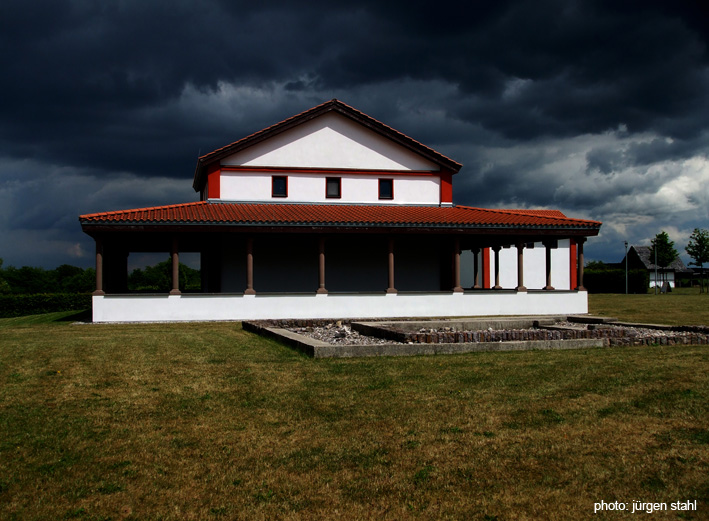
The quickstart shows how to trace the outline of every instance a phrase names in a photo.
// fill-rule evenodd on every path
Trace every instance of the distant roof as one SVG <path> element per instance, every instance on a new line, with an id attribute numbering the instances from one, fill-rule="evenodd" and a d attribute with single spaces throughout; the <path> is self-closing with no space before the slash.
<path id="1" fill-rule="evenodd" d="M 655 269 L 654 259 L 651 258 L 651 247 L 647 246 L 630 246 L 630 250 L 635 250 L 641 262 L 642 262 L 646 269 L 651 270 Z M 663 267 L 657 266 L 657 269 L 671 269 L 677 272 L 691 272 L 692 270 L 686 267 L 678 255 L 673 262 L 667 267 Z"/>
<path id="2" fill-rule="evenodd" d="M 202 201 L 191 203 L 88 214 L 78 217 L 83 227 L 125 225 L 197 225 L 268 226 L 312 226 L 357 228 L 362 227 L 382 227 L 470 229 L 564 230 L 583 235 L 596 235 L 601 225 L 599 221 L 594 221 L 569 218 L 557 211 L 511 210 L 499 210 L 460 206 L 444 207 L 430 206 L 319 204 L 257 203 L 232 203 Z"/>
<path id="3" fill-rule="evenodd" d="M 329 112 L 335 112 L 355 121 L 368 128 L 411 150 L 449 171 L 456 173 L 462 168 L 461 164 L 352 107 L 336 99 L 333 99 L 243 138 L 200 157 L 195 172 L 193 184 L 194 191 L 199 191 L 203 185 L 206 174 L 206 167 L 210 164 L 220 160 L 246 148 Z"/>

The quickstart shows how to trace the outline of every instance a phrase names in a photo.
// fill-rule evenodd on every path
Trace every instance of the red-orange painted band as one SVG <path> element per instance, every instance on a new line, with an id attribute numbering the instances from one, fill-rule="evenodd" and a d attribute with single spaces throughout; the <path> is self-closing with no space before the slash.
<path id="1" fill-rule="evenodd" d="M 482 256 L 483 278 L 483 288 L 488 289 L 491 287 L 490 282 L 490 249 L 491 248 L 487 247 L 482 249 Z"/>
<path id="2" fill-rule="evenodd" d="M 569 261 L 570 271 L 570 289 L 572 290 L 577 287 L 577 245 L 575 239 L 571 238 L 570 241 L 570 257 Z"/>
<path id="3" fill-rule="evenodd" d="M 220 164 L 216 163 L 209 166 L 207 170 L 208 177 L 207 178 L 208 194 L 208 198 L 212 199 L 216 198 L 220 198 L 220 181 L 221 169 Z"/>
<path id="4" fill-rule="evenodd" d="M 437 171 L 399 170 L 378 170 L 358 169 L 316 168 L 294 167 L 265 167 L 251 166 L 229 165 L 221 165 L 221 170 L 227 172 L 251 172 L 268 173 L 291 174 L 317 174 L 334 175 L 339 176 L 348 174 L 385 176 L 394 175 L 425 176 L 440 177 L 447 174 Z"/>

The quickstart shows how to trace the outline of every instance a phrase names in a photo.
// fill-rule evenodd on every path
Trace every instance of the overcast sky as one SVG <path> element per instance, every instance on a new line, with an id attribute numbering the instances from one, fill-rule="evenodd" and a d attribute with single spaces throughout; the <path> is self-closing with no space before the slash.
<path id="1" fill-rule="evenodd" d="M 86 213 L 199 200 L 191 185 L 197 157 L 332 98 L 339 99 L 465 165 L 454 178 L 454 201 L 458 204 L 497 208 L 554 208 L 572 217 L 603 220 L 602 234 L 586 243 L 586 258 L 619 263 L 624 253 L 623 241 L 643 245 L 664 228 L 682 252 L 694 227 L 709 228 L 709 10 L 703 1 L 584 1 L 560 0 L 460 2 L 362 1 L 340 7 L 329 1 L 269 2 L 121 0 L 2 0 L 0 8 L 0 255 L 6 265 L 54 267 L 62 263 L 93 266 L 93 241 L 81 232 L 77 216 Z"/>

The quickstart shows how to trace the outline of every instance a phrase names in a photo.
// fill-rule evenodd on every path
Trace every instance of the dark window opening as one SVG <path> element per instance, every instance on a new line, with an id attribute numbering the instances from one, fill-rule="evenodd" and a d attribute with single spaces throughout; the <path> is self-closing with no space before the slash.
<path id="1" fill-rule="evenodd" d="M 393 199 L 393 179 L 379 179 L 379 199 Z"/>
<path id="2" fill-rule="evenodd" d="M 341 178 L 337 178 L 328 177 L 326 180 L 326 198 L 341 198 Z"/>
<path id="3" fill-rule="evenodd" d="M 287 176 L 272 176 L 272 197 L 287 197 L 288 193 L 288 187 Z"/>

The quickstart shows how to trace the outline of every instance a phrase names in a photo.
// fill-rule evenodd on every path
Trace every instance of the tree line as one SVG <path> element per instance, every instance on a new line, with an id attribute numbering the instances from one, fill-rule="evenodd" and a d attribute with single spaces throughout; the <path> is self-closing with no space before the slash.
<path id="1" fill-rule="evenodd" d="M 700 268 L 700 278 L 701 276 L 700 286 L 702 293 L 704 290 L 704 264 L 709 262 L 709 230 L 703 229 L 695 228 L 690 237 L 686 250 L 687 254 L 695 261 L 689 264 Z"/>
<path id="2" fill-rule="evenodd" d="M 3 267 L 3 259 L 0 258 L 0 294 L 13 294 L 90 293 L 96 288 L 96 274 L 93 268 L 82 268 L 65 264 L 53 269 L 25 266 L 18 268 L 11 266 Z M 172 286 L 172 267 L 170 259 L 151 266 L 132 270 L 128 277 L 128 291 L 149 292 L 169 292 Z M 199 291 L 201 287 L 201 278 L 200 271 L 180 263 L 180 289 L 184 291 Z"/>
<path id="3" fill-rule="evenodd" d="M 695 228 L 690 236 L 688 243 L 685 249 L 686 253 L 694 260 L 689 265 L 699 268 L 700 276 L 700 292 L 704 292 L 704 264 L 709 262 L 709 230 L 697 228 Z M 670 240 L 668 235 L 665 231 L 661 231 L 652 241 L 651 252 L 650 250 L 651 259 L 657 259 L 656 263 L 658 267 L 665 268 L 671 265 L 673 261 L 680 255 L 674 247 L 674 242 Z"/>
<path id="4" fill-rule="evenodd" d="M 619 264 L 609 264 L 599 261 L 591 261 L 585 264 L 585 284 L 591 292 L 623 292 L 625 288 L 625 271 Z M 709 230 L 695 228 L 684 251 L 694 260 L 688 264 L 699 269 L 700 292 L 705 292 L 704 273 L 704 264 L 709 263 Z M 650 261 L 660 268 L 667 268 L 678 258 L 679 254 L 675 247 L 674 242 L 670 240 L 669 235 L 663 230 L 652 239 L 650 250 Z M 645 293 L 649 284 L 649 278 L 646 270 L 631 270 L 628 274 L 628 292 L 633 293 Z"/>

